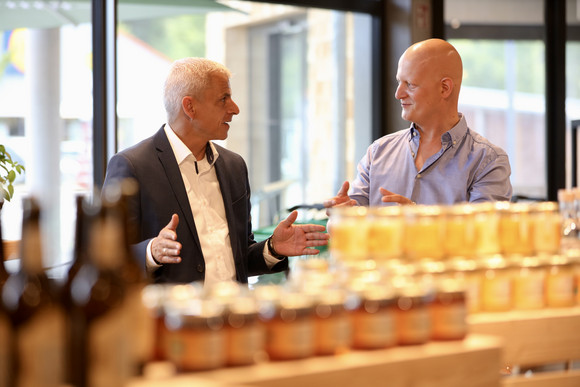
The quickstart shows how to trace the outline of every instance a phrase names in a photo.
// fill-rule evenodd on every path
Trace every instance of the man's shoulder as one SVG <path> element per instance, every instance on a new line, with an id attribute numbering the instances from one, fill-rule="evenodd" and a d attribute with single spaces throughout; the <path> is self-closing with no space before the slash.
<path id="1" fill-rule="evenodd" d="M 479 133 L 469 128 L 467 132 L 468 137 L 472 140 L 474 149 L 479 149 L 483 151 L 488 153 L 492 153 L 497 156 L 507 156 L 507 154 L 503 148 L 495 144 L 485 137 Z"/>

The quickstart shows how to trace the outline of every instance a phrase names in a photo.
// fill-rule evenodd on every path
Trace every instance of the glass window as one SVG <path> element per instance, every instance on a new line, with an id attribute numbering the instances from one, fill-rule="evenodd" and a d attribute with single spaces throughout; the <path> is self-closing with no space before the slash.
<path id="1" fill-rule="evenodd" d="M 171 62 L 184 56 L 204 56 L 225 64 L 232 72 L 232 96 L 240 108 L 240 114 L 234 118 L 227 139 L 220 143 L 243 156 L 248 166 L 252 190 L 253 226 L 259 228 L 270 226 L 288 214 L 287 209 L 296 205 L 321 203 L 325 199 L 334 195 L 343 181 L 354 178 L 356 161 L 363 155 L 355 153 L 355 143 L 363 141 L 368 145 L 371 131 L 370 124 L 370 50 L 355 49 L 356 42 L 369 42 L 371 17 L 354 13 L 242 1 L 222 1 L 226 9 L 200 14 L 121 22 L 119 26 L 118 47 L 118 75 L 119 150 L 132 145 L 157 131 L 166 120 L 161 99 L 163 79 Z M 355 88 L 354 75 L 356 70 L 359 83 Z M 139 56 L 131 50 L 139 50 Z"/>

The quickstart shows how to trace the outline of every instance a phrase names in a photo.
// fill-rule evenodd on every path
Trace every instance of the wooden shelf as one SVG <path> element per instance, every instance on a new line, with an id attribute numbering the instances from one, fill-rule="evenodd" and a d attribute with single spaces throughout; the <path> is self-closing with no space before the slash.
<path id="1" fill-rule="evenodd" d="M 157 386 L 170 387 L 201 386 L 266 386 L 271 387 L 370 386 L 384 386 L 387 380 L 390 387 L 417 385 L 425 387 L 440 387 L 499 386 L 500 380 L 499 372 L 501 347 L 498 338 L 473 334 L 461 341 L 447 342 L 431 342 L 423 345 L 393 348 L 371 351 L 354 351 L 340 355 L 325 357 L 316 357 L 300 360 L 277 362 L 267 362 L 245 367 L 228 368 L 176 376 L 161 380 L 150 380 L 142 379 L 133 381 L 128 387 L 150 387 Z"/>

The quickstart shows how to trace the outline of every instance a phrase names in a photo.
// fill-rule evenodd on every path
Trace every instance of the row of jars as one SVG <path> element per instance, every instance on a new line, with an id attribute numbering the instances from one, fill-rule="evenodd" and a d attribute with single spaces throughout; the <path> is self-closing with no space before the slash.
<path id="1" fill-rule="evenodd" d="M 331 209 L 329 232 L 331 236 L 330 242 L 330 253 L 337 259 L 343 261 L 356 261 L 370 258 L 379 261 L 385 261 L 391 259 L 403 259 L 407 261 L 430 260 L 442 260 L 458 258 L 484 257 L 497 254 L 514 255 L 557 254 L 560 250 L 562 223 L 558 202 L 515 203 L 505 202 L 486 203 L 466 203 L 450 205 L 426 205 L 371 207 L 356 206 L 352 207 L 338 207 Z"/>
<path id="2" fill-rule="evenodd" d="M 347 288 L 341 286 L 325 287 L 314 286 L 309 290 L 289 285 L 261 285 L 251 290 L 232 283 L 221 284 L 208 290 L 194 285 L 149 285 L 143 293 L 143 300 L 155 316 L 157 344 L 154 360 L 169 360 L 179 371 L 196 371 L 228 366 L 248 365 L 259 361 L 300 359 L 314 356 L 339 354 L 352 349 L 374 349 L 423 344 L 432 340 L 460 340 L 467 333 L 465 291 L 453 286 L 440 287 L 435 293 L 418 283 L 409 283 L 394 290 L 392 284 L 360 277 Z"/>

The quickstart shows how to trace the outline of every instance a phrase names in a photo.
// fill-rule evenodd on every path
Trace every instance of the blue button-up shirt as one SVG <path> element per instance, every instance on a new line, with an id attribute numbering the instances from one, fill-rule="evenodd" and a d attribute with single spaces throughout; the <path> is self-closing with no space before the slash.
<path id="1" fill-rule="evenodd" d="M 352 189 L 349 196 L 361 205 L 377 206 L 383 205 L 380 187 L 406 197 L 419 204 L 452 204 L 462 202 L 473 202 L 510 200 L 512 193 L 510 178 L 511 170 L 508 157 L 505 151 L 491 143 L 481 135 L 469 129 L 464 116 L 460 112 L 460 121 L 451 129 L 441 136 L 442 148 L 424 163 L 421 170 L 417 171 L 415 162 L 420 142 L 420 133 L 413 125 L 408 129 L 384 136 L 372 143 L 358 165 L 357 176 L 351 185 Z"/>

